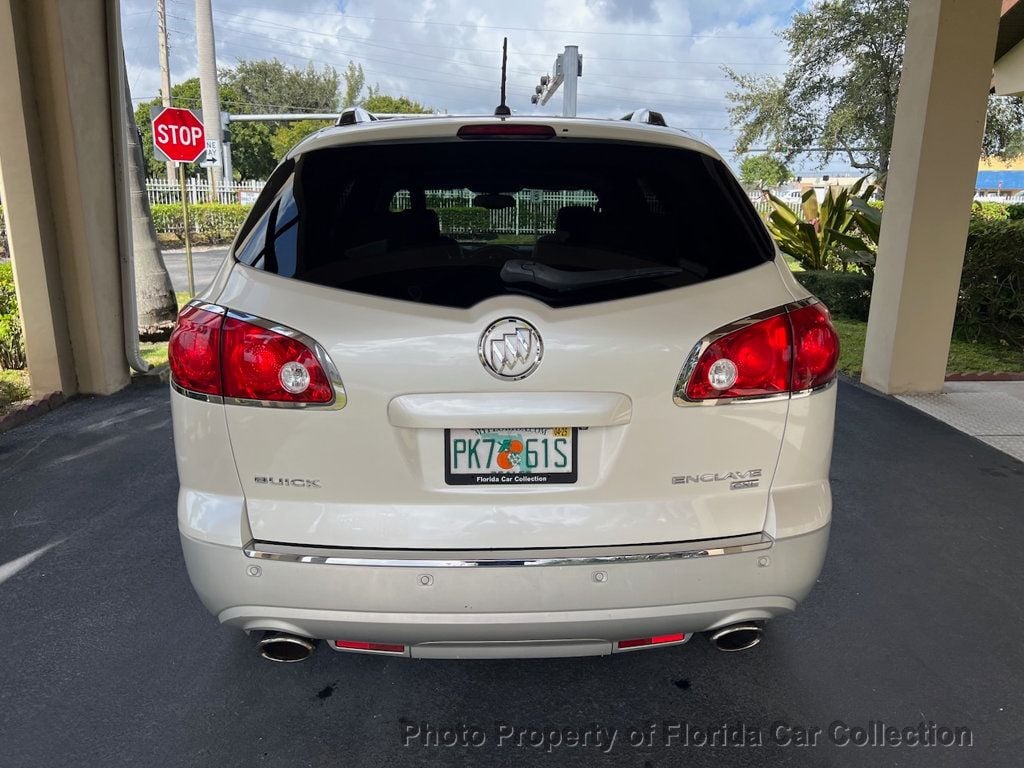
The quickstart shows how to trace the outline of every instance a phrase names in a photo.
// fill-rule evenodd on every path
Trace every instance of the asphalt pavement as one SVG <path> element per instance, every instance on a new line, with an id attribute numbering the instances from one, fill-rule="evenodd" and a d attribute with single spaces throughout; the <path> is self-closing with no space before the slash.
<path id="1" fill-rule="evenodd" d="M 195 288 L 197 293 L 201 292 L 214 278 L 228 252 L 227 246 L 193 248 L 193 271 Z M 162 251 L 164 261 L 176 292 L 186 292 L 188 288 L 187 258 L 184 249 L 172 249 Z"/>
<path id="2" fill-rule="evenodd" d="M 1024 537 L 1024 464 L 911 408 L 844 382 L 841 386 L 833 470 L 835 510 L 831 550 L 819 584 L 797 614 L 771 623 L 763 644 L 749 653 L 721 654 L 701 636 L 679 648 L 576 660 L 440 661 L 342 655 L 323 648 L 302 664 L 274 664 L 257 657 L 254 639 L 220 626 L 201 606 L 187 580 L 175 528 L 176 482 L 166 387 L 136 386 L 109 398 L 80 399 L 0 438 L 0 766 L 409 766 L 425 764 L 591 766 L 747 765 L 818 766 L 1018 766 L 1024 763 L 1024 642 L 1024 575 L 1019 554 Z M 888 726 L 940 740 L 948 727 L 972 746 L 883 746 Z"/>

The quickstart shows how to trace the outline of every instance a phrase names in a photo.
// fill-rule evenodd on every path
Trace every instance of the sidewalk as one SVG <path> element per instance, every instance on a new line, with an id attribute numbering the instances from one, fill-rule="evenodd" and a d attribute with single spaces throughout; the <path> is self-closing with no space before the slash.
<path id="1" fill-rule="evenodd" d="M 981 382 L 945 382 L 943 394 L 899 395 L 898 399 L 1024 462 L 1024 381 L 985 381 Z"/>

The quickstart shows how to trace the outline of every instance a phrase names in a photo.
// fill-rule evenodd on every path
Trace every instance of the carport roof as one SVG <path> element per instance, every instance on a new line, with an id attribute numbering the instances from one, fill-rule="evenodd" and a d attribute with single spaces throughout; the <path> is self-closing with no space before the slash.
<path id="1" fill-rule="evenodd" d="M 1020 42 L 1024 37 L 1024 3 L 1019 0 L 1002 0 L 1002 12 L 995 52 L 995 61 L 999 60 Z"/>

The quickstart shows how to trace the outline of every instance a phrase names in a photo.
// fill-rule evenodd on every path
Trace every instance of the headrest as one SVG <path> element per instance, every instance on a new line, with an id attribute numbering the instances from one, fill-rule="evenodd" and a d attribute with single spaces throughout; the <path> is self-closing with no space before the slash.
<path id="1" fill-rule="evenodd" d="M 577 235 L 581 234 L 594 225 L 597 213 L 590 207 L 586 206 L 566 206 L 559 209 L 556 215 L 556 231 Z"/>

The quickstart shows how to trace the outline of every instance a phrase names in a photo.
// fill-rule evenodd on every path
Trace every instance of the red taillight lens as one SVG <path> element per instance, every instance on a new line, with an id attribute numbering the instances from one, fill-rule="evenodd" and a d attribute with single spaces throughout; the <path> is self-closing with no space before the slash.
<path id="1" fill-rule="evenodd" d="M 175 382 L 182 388 L 195 392 L 210 395 L 222 395 L 222 386 L 220 361 L 221 329 L 223 315 L 193 306 L 188 306 L 180 313 L 177 324 L 170 337 L 168 348 L 169 365 Z"/>
<path id="2" fill-rule="evenodd" d="M 800 307 L 788 307 L 780 314 L 750 324 L 716 339 L 702 353 L 686 383 L 685 398 L 692 401 L 762 396 L 807 390 L 827 384 L 835 378 L 839 352 L 839 341 L 824 304 L 817 303 Z"/>
<path id="3" fill-rule="evenodd" d="M 174 383 L 182 389 L 197 393 L 249 400 L 321 404 L 333 402 L 335 395 L 334 387 L 320 361 L 309 346 L 295 338 L 234 317 L 189 305 L 181 313 L 170 339 L 168 353 Z"/>
<path id="4" fill-rule="evenodd" d="M 827 308 L 820 303 L 807 306 L 791 311 L 789 315 L 793 328 L 794 356 L 792 390 L 799 391 L 814 388 L 827 383 L 835 377 L 840 351 L 839 337 L 831 323 Z"/>
<path id="5" fill-rule="evenodd" d="M 724 336 L 711 343 L 701 356 L 690 377 L 686 392 L 688 399 L 697 400 L 765 395 L 788 391 L 791 365 L 791 346 L 790 325 L 786 314 L 781 314 L 752 324 Z M 722 362 L 713 372 L 713 367 L 720 361 L 730 361 L 732 366 Z M 722 376 L 719 369 L 724 367 L 729 375 Z M 717 386 L 712 381 L 720 382 Z"/>
<path id="6" fill-rule="evenodd" d="M 223 327 L 223 394 L 227 397 L 266 401 L 328 403 L 334 398 L 334 391 L 325 371 L 310 349 L 298 340 L 233 317 L 227 317 Z"/>
<path id="7" fill-rule="evenodd" d="M 513 138 L 526 139 L 547 139 L 554 138 L 556 134 L 554 128 L 546 125 L 526 124 L 518 124 L 514 122 L 503 122 L 492 124 L 468 125 L 460 127 L 457 133 L 458 138 L 467 139 Z"/>
<path id="8" fill-rule="evenodd" d="M 666 635 L 617 641 L 618 649 L 623 649 L 648 646 L 679 642 L 685 640 L 685 634 L 679 633 Z"/>

